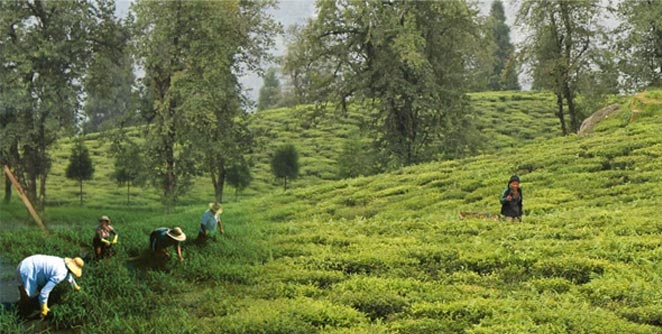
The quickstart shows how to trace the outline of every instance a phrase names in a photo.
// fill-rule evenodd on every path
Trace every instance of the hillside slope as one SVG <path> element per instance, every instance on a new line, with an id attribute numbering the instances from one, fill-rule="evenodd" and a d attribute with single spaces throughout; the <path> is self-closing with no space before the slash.
<path id="1" fill-rule="evenodd" d="M 148 268 L 133 259 L 145 252 L 148 231 L 157 226 L 180 225 L 190 237 L 194 235 L 205 203 L 186 207 L 169 217 L 150 210 L 103 210 L 113 218 L 120 235 L 120 253 L 108 261 L 89 263 L 82 279 L 83 293 L 62 292 L 54 302 L 51 328 L 78 328 L 83 332 L 125 332 L 129 328 L 135 333 L 463 333 L 475 334 L 530 333 L 629 333 L 656 334 L 662 332 L 662 223 L 658 221 L 662 176 L 658 162 L 662 154 L 662 91 L 642 93 L 631 101 L 640 103 L 638 117 L 630 123 L 630 104 L 625 104 L 618 113 L 597 125 L 592 135 L 547 139 L 466 159 L 412 166 L 393 173 L 331 182 L 261 195 L 225 204 L 223 218 L 227 235 L 205 246 L 185 243 L 185 265 L 170 263 L 164 268 Z M 83 224 L 70 216 L 96 215 L 98 210 L 63 208 L 49 208 L 48 215 L 62 225 L 54 226 L 52 236 L 45 237 L 35 230 L 20 229 L 4 232 L 0 245 L 6 252 L 2 260 L 15 264 L 22 256 L 45 249 L 64 256 L 89 242 L 95 222 Z M 498 196 L 512 173 L 521 175 L 526 214 L 521 224 L 479 219 L 459 220 L 459 211 L 498 212 Z M 0 324 L 15 324 L 14 315 L 0 312 Z M 79 233 L 83 225 L 90 235 Z M 8 333 L 22 333 L 20 327 Z"/>
<path id="2" fill-rule="evenodd" d="M 662 137 L 657 134 L 662 122 L 662 96 L 659 90 L 638 95 L 633 100 L 644 103 L 633 123 L 627 104 L 619 114 L 599 124 L 592 136 L 559 138 L 468 159 L 410 167 L 396 173 L 348 180 L 295 190 L 286 195 L 268 198 L 252 206 L 266 209 L 256 218 L 274 222 L 262 228 L 262 233 L 271 235 L 273 260 L 267 263 L 262 284 L 290 292 L 275 293 L 279 298 L 265 300 L 260 306 L 244 304 L 245 312 L 257 312 L 264 307 L 277 307 L 286 301 L 304 302 L 312 298 L 338 307 L 349 306 L 368 319 L 354 322 L 345 330 L 328 332 L 380 333 L 658 333 L 662 332 L 662 224 L 659 220 L 659 199 L 662 194 L 662 173 L 659 168 L 662 151 Z M 458 220 L 459 211 L 499 212 L 498 196 L 512 173 L 522 176 L 526 215 L 522 224 L 509 224 L 478 219 Z M 250 318 L 234 313 L 227 323 L 255 324 Z"/>
<path id="3" fill-rule="evenodd" d="M 370 134 L 363 130 L 372 117 L 365 109 L 359 110 L 357 106 L 351 106 L 348 115 L 343 115 L 334 111 L 332 107 L 297 106 L 297 107 L 262 111 L 253 115 L 250 126 L 254 132 L 256 144 L 251 158 L 255 164 L 252 172 L 254 180 L 246 193 L 252 195 L 279 191 L 280 181 L 274 179 L 270 169 L 270 159 L 276 148 L 285 143 L 292 143 L 298 148 L 300 159 L 300 177 L 290 184 L 295 188 L 330 180 L 338 180 L 338 159 L 345 144 L 349 141 L 369 142 Z M 471 94 L 472 106 L 476 110 L 475 121 L 478 128 L 486 136 L 484 152 L 493 152 L 501 148 L 525 144 L 533 140 L 553 138 L 560 134 L 553 111 L 553 101 L 551 93 L 517 92 L 487 92 Z M 127 191 L 131 192 L 130 202 L 132 207 L 152 207 L 158 205 L 158 192 L 149 187 L 120 188 L 111 178 L 114 160 L 109 153 L 111 141 L 108 133 L 93 133 L 86 136 L 85 141 L 95 168 L 93 179 L 84 182 L 85 206 L 122 208 L 127 206 Z M 78 182 L 64 178 L 73 143 L 69 137 L 58 141 L 51 153 L 52 168 L 47 180 L 47 201 L 51 207 L 78 203 Z M 180 199 L 180 206 L 209 201 L 213 196 L 213 190 L 207 175 L 196 178 L 192 191 Z M 140 129 L 130 129 L 127 136 L 140 143 L 143 136 Z M 225 200 L 234 200 L 233 189 L 227 186 Z M 5 179 L 0 177 L 0 186 L 4 186 Z"/>
<path id="4" fill-rule="evenodd" d="M 250 126 L 255 133 L 258 145 L 252 158 L 255 164 L 254 172 L 256 184 L 250 187 L 254 190 L 265 191 L 278 184 L 271 174 L 269 163 L 273 153 L 282 144 L 294 144 L 299 151 L 301 168 L 300 179 L 293 182 L 292 187 L 299 187 L 317 183 L 321 181 L 340 179 L 338 161 L 346 144 L 352 141 L 370 142 L 372 135 L 368 130 L 374 118 L 370 106 L 350 105 L 348 113 L 344 114 L 334 110 L 334 106 L 318 107 L 307 105 L 301 106 L 261 111 L 253 115 Z M 468 94 L 475 113 L 471 119 L 483 137 L 479 142 L 483 146 L 475 149 L 483 153 L 492 153 L 504 148 L 519 146 L 537 140 L 542 140 L 556 137 L 561 134 L 554 111 L 555 105 L 553 95 L 548 92 L 485 92 Z"/>

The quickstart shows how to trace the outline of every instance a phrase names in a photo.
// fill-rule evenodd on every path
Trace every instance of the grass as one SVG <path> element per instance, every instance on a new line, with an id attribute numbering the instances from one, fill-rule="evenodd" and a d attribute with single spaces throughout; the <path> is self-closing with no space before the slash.
<path id="1" fill-rule="evenodd" d="M 49 207 L 44 218 L 52 231 L 48 237 L 32 226 L 18 202 L 0 206 L 1 224 L 15 226 L 2 233 L 3 261 L 14 264 L 27 255 L 40 252 L 73 257 L 82 246 L 89 246 L 98 215 L 109 214 L 121 236 L 117 257 L 105 261 L 88 263 L 79 282 L 84 289 L 78 294 L 62 283 L 55 288 L 50 325 L 51 330 L 75 328 L 81 332 L 180 333 L 583 333 L 659 333 L 662 329 L 662 237 L 662 223 L 658 221 L 662 179 L 660 171 L 662 107 L 644 93 L 636 98 L 646 102 L 646 110 L 632 123 L 626 103 L 618 114 L 600 123 L 592 135 L 540 138 L 465 159 L 424 164 L 381 175 L 325 182 L 300 180 L 295 189 L 258 194 L 225 203 L 223 217 L 226 235 L 204 247 L 184 244 L 184 266 L 173 261 L 162 268 L 147 268 L 132 258 L 146 252 L 149 230 L 159 226 L 180 225 L 191 239 L 206 204 L 201 188 L 173 213 L 164 217 L 155 201 L 146 195 L 144 205 L 127 209 L 106 204 L 114 195 L 104 191 L 91 198 L 88 206 L 64 205 Z M 521 175 L 526 213 L 523 223 L 514 224 L 478 219 L 459 220 L 459 211 L 498 212 L 498 195 L 513 172 Z M 0 313 L 0 324 L 14 324 L 18 320 L 12 313 Z M 10 334 L 23 332 L 20 328 L 7 327 Z"/>

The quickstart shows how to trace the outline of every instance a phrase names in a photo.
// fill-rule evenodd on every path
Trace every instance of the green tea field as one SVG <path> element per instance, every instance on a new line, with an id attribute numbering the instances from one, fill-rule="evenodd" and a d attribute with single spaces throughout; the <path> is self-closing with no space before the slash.
<path id="1" fill-rule="evenodd" d="M 36 253 L 73 257 L 89 249 L 99 215 L 109 215 L 119 235 L 116 257 L 86 263 L 78 292 L 61 282 L 51 295 L 51 314 L 46 320 L 26 322 L 11 310 L 0 310 L 1 333 L 227 333 L 231 334 L 286 333 L 364 334 L 387 333 L 547 334 L 662 333 L 662 222 L 659 218 L 662 189 L 662 90 L 653 90 L 623 100 L 619 112 L 599 123 L 591 135 L 559 137 L 551 95 L 535 93 L 491 93 L 471 96 L 479 113 L 476 121 L 487 142 L 474 157 L 422 164 L 378 175 L 339 179 L 335 162 L 345 140 L 358 137 L 362 118 L 352 113 L 343 122 L 315 115 L 313 107 L 298 107 L 299 117 L 281 116 L 289 111 L 281 108 L 256 114 L 252 126 L 261 144 L 255 152 L 254 184 L 238 199 L 229 188 L 222 217 L 226 234 L 204 246 L 193 243 L 201 216 L 214 194 L 203 176 L 174 212 L 164 215 L 154 190 L 133 188 L 130 206 L 126 204 L 126 188 L 117 187 L 109 178 L 112 165 L 102 133 L 90 136 L 86 142 L 96 166 L 95 179 L 85 183 L 85 205 L 78 206 L 77 184 L 62 177 L 72 142 L 64 141 L 58 144 L 49 181 L 48 206 L 43 217 L 49 229 L 47 236 L 36 227 L 15 195 L 10 204 L 0 204 L 1 283 L 7 288 L 17 263 L 24 257 Z M 161 268 L 146 265 L 149 232 L 159 226 L 180 226 L 189 238 L 183 245 L 184 263 L 173 260 Z M 271 149 L 286 141 L 300 144 L 302 175 L 287 192 L 270 176 L 268 162 Z M 512 173 L 521 176 L 525 215 L 519 223 L 477 217 L 459 218 L 460 212 L 499 214 L 499 197 Z M 639 110 L 632 120 L 631 109 Z"/>

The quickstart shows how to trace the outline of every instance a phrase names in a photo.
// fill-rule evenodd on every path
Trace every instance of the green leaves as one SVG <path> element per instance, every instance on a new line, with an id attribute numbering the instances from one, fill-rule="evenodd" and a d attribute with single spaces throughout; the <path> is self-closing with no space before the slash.
<path id="1" fill-rule="evenodd" d="M 16 115 L 6 120 L 11 127 L 20 130 L 11 135 L 12 140 L 2 142 L 0 150 L 10 153 L 10 160 L 32 202 L 41 208 L 44 204 L 46 189 L 45 183 L 49 170 L 49 150 L 58 137 L 72 134 L 77 121 L 77 112 L 80 108 L 80 98 L 83 94 L 82 83 L 85 79 L 90 60 L 95 51 L 93 41 L 99 27 L 113 16 L 111 6 L 99 6 L 83 1 L 14 1 L 1 3 L 0 18 L 6 28 L 0 32 L 0 59 L 4 59 L 0 67 L 0 110 Z"/>
<path id="2" fill-rule="evenodd" d="M 278 30 L 272 19 L 265 11 L 275 3 L 268 1 L 255 2 L 231 1 L 165 1 L 161 2 L 145 1 L 132 5 L 137 14 L 133 30 L 135 38 L 134 46 L 146 72 L 144 81 L 147 92 L 146 96 L 154 107 L 154 120 L 148 139 L 148 155 L 152 169 L 160 169 L 158 177 L 153 183 L 163 194 L 164 203 L 169 207 L 174 205 L 178 196 L 186 192 L 192 176 L 204 171 L 211 175 L 216 200 L 221 201 L 227 166 L 231 163 L 241 161 L 243 155 L 250 147 L 250 136 L 242 125 L 244 96 L 237 78 L 246 69 L 256 69 L 264 59 L 269 59 L 267 50 L 273 44 L 272 37 Z"/>
<path id="3" fill-rule="evenodd" d="M 375 140 L 381 148 L 383 157 L 393 167 L 429 160 L 429 152 L 445 147 L 460 147 L 466 142 L 460 137 L 450 140 L 443 136 L 444 132 L 467 119 L 470 112 L 461 103 L 466 85 L 465 55 L 470 49 L 476 27 L 473 20 L 475 13 L 469 10 L 466 3 L 459 1 L 425 2 L 389 2 L 319 1 L 319 15 L 296 34 L 285 60 L 285 71 L 290 74 L 297 90 L 309 90 L 307 101 L 334 101 L 344 112 L 349 99 L 373 101 L 380 112 L 375 126 L 381 135 Z"/>
<path id="4" fill-rule="evenodd" d="M 271 161 L 272 173 L 278 178 L 284 178 L 284 190 L 287 190 L 287 178 L 293 179 L 297 177 L 299 173 L 299 160 L 298 153 L 294 145 L 284 145 L 277 149 Z"/>

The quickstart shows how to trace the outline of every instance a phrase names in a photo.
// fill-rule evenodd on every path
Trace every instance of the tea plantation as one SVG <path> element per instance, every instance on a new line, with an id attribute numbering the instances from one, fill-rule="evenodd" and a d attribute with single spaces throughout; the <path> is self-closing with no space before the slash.
<path id="1" fill-rule="evenodd" d="M 267 167 L 257 164 L 255 185 L 242 197 L 227 196 L 222 217 L 227 234 L 203 247 L 188 241 L 183 244 L 185 263 L 174 261 L 160 268 L 144 266 L 149 232 L 157 226 L 181 226 L 192 240 L 212 191 L 203 177 L 174 213 L 163 215 L 155 192 L 139 187 L 127 207 L 125 189 L 116 187 L 107 176 L 112 168 L 102 135 L 87 140 L 97 167 L 95 179 L 86 184 L 86 206 L 77 206 L 76 183 L 62 178 L 70 143 L 60 143 L 49 186 L 49 205 L 43 217 L 51 231 L 46 237 L 30 220 L 18 200 L 0 206 L 2 262 L 11 269 L 25 256 L 37 253 L 74 257 L 90 245 L 98 216 L 109 215 L 119 233 L 118 255 L 110 259 L 86 263 L 77 293 L 63 282 L 51 295 L 52 316 L 43 322 L 24 322 L 12 311 L 0 311 L 2 333 L 26 333 L 40 328 L 57 333 L 464 333 L 476 334 L 531 333 L 662 333 L 662 223 L 659 219 L 662 193 L 662 91 L 649 91 L 623 101 L 619 112 L 598 124 L 591 135 L 558 137 L 552 112 L 541 121 L 531 110 L 553 110 L 553 99 L 532 108 L 524 103 L 512 117 L 534 117 L 530 123 L 491 113 L 513 99 L 481 94 L 480 103 L 491 105 L 480 118 L 493 141 L 478 155 L 464 159 L 424 164 L 374 176 L 335 180 L 333 162 L 341 145 L 328 138 L 330 130 L 311 125 L 306 132 L 291 125 L 289 132 L 277 126 L 279 110 L 269 112 L 252 126 L 273 134 L 262 147 L 273 145 L 287 136 L 301 144 L 308 172 L 285 193 L 268 175 Z M 511 173 L 521 176 L 526 215 L 520 224 L 479 218 L 459 219 L 459 212 L 499 213 L 498 198 Z M 256 161 L 267 160 L 269 149 L 256 150 Z M 2 284 L 10 279 L 14 270 L 2 270 Z M 355 131 L 349 123 L 335 122 L 335 126 Z M 632 121 L 630 108 L 640 110 Z M 317 161 L 309 150 L 323 154 Z"/>

